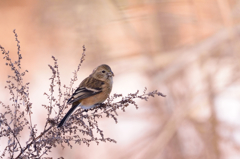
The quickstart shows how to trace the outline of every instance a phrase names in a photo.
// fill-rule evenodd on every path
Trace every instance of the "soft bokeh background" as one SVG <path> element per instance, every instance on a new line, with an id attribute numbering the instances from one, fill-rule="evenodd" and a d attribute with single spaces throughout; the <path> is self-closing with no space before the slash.
<path id="1" fill-rule="evenodd" d="M 76 0 L 43 0 L 39 1 L 25 0 L 18 1 L 14 0 L 0 0 L 0 43 L 5 49 L 10 51 L 11 56 L 16 59 L 17 48 L 14 39 L 13 28 L 18 33 L 23 57 L 22 64 L 23 69 L 28 69 L 30 73 L 25 77 L 26 81 L 30 81 L 30 96 L 33 103 L 33 122 L 38 125 L 39 133 L 43 128 L 46 118 L 46 112 L 41 105 L 48 102 L 43 93 L 48 92 L 50 81 L 51 72 L 47 65 L 53 63 L 51 59 L 52 54 L 58 59 L 61 78 L 64 84 L 69 84 L 72 73 L 77 67 L 82 51 L 82 44 L 87 47 L 87 56 L 82 66 L 78 77 L 79 81 L 75 83 L 74 87 L 98 65 L 104 63 L 109 64 L 115 74 L 113 93 L 120 93 L 124 94 L 133 93 L 137 90 L 143 91 L 145 85 L 149 91 L 157 89 L 168 96 L 164 98 L 154 98 L 147 102 L 139 101 L 140 109 L 128 108 L 127 112 L 119 114 L 117 125 L 112 119 L 105 118 L 100 121 L 100 126 L 104 131 L 106 137 L 110 137 L 116 140 L 118 144 L 110 143 L 101 143 L 97 146 L 94 142 L 89 148 L 85 145 L 75 145 L 73 149 L 57 147 L 48 155 L 56 158 L 62 156 L 66 158 L 87 158 L 91 159 L 100 158 L 110 159 L 115 158 L 132 158 L 143 159 L 147 158 L 162 159 L 238 159 L 240 155 L 240 87 L 239 79 L 240 69 L 240 0 L 114 0 L 98 1 Z M 4 89 L 8 74 L 11 74 L 10 68 L 5 66 L 5 61 L 0 57 L 0 100 L 8 104 L 8 90 Z M 25 144 L 24 139 L 29 136 L 23 137 L 20 141 Z"/>

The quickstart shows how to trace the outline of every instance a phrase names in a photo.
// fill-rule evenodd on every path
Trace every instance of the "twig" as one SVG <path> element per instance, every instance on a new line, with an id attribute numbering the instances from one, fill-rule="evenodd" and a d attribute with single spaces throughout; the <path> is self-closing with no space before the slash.
<path id="1" fill-rule="evenodd" d="M 16 158 L 16 159 L 20 157 L 25 151 L 25 150 L 31 146 L 34 142 L 35 141 L 32 141 L 28 144 L 27 145 Z M 40 138 L 54 126 L 55 125 L 51 125 L 49 128 L 44 131 L 36 138 L 34 139 L 37 140 Z"/>

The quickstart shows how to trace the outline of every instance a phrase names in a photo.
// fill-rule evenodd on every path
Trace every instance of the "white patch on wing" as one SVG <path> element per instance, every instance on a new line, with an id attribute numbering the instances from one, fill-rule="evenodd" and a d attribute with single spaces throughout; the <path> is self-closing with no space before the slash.
<path id="1" fill-rule="evenodd" d="M 73 95 L 73 98 L 77 98 L 83 95 L 85 93 L 83 92 L 79 92 L 81 93 L 77 93 L 76 95 Z"/>
<path id="2" fill-rule="evenodd" d="M 101 91 L 96 89 L 85 87 L 87 90 L 94 92 L 99 92 Z"/>

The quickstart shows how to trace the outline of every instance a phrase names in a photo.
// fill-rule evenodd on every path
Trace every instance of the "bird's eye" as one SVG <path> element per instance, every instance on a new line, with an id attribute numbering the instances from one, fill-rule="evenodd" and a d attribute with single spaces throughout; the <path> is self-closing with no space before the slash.
<path id="1" fill-rule="evenodd" d="M 102 73 L 105 73 L 105 70 L 103 70 Z"/>

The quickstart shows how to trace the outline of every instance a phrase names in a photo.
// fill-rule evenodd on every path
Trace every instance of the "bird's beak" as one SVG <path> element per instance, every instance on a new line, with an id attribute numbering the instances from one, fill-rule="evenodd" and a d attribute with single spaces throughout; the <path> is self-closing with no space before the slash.
<path id="1" fill-rule="evenodd" d="M 110 77 L 113 77 L 115 75 L 113 74 L 115 73 L 112 72 L 108 73 L 109 78 Z"/>

